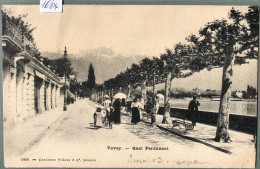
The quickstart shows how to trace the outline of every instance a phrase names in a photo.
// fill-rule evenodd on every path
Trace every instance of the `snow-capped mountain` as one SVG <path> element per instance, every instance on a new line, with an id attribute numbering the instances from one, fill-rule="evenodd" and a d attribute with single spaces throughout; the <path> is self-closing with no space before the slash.
<path id="1" fill-rule="evenodd" d="M 74 71 L 78 73 L 77 77 L 78 81 L 83 81 L 87 80 L 87 79 L 89 64 L 92 63 L 94 68 L 97 83 L 103 83 L 103 81 L 114 77 L 119 73 L 127 69 L 128 68 L 130 68 L 133 63 L 139 63 L 139 61 L 148 56 L 138 55 L 129 55 L 122 53 L 118 53 L 109 48 L 101 47 L 102 48 L 91 49 L 85 50 L 75 54 L 69 54 L 68 57 L 70 60 L 74 69 Z M 42 52 L 42 56 L 47 57 L 50 59 L 55 59 L 63 56 L 62 54 L 46 52 Z"/>

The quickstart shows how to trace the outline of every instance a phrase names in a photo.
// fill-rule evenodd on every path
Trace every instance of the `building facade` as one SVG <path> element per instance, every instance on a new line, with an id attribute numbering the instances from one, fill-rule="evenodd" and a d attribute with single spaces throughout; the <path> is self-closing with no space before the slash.
<path id="1" fill-rule="evenodd" d="M 56 74 L 47 67 L 40 61 L 35 58 L 33 54 L 33 45 L 11 22 L 4 14 L 3 16 L 2 43 L 3 75 L 2 73 L 3 81 L 3 110 L 4 128 L 12 127 L 28 118 L 63 105 L 64 101 L 64 92 L 61 87 L 64 85 Z"/>

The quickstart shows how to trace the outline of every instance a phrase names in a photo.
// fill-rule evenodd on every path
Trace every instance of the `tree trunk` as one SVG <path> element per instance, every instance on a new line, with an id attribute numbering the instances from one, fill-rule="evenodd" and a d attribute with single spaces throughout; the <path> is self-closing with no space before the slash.
<path id="1" fill-rule="evenodd" d="M 103 87 L 101 94 L 101 105 L 103 105 L 105 92 L 105 89 Z"/>
<path id="2" fill-rule="evenodd" d="M 144 109 L 144 107 L 146 96 L 146 92 L 145 88 L 146 84 L 146 80 L 144 80 L 141 85 L 141 92 L 142 98 L 140 102 L 142 106 L 142 109 Z M 142 113 L 142 110 L 141 111 Z"/>
<path id="3" fill-rule="evenodd" d="M 219 111 L 217 123 L 217 127 L 215 141 L 220 142 L 228 142 L 230 139 L 229 132 L 228 134 L 229 122 L 229 110 L 231 95 L 231 88 L 232 80 L 231 78 L 233 74 L 234 56 L 233 50 L 233 46 L 232 46 L 227 49 L 226 57 L 225 55 L 225 61 L 223 69 L 222 82 L 221 96 L 220 101 Z"/>
<path id="4" fill-rule="evenodd" d="M 169 123 L 170 121 L 170 106 L 169 102 L 171 87 L 172 77 L 172 73 L 173 72 L 169 71 L 168 70 L 165 84 L 165 91 L 164 106 L 163 119 L 162 123 Z"/>
<path id="5" fill-rule="evenodd" d="M 128 100 L 130 98 L 131 90 L 132 86 L 131 88 L 131 85 L 128 85 L 128 89 L 127 98 Z"/>

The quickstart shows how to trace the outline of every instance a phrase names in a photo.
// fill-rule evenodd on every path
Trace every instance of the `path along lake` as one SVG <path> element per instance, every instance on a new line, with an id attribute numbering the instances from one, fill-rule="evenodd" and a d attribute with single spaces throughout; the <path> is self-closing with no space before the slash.
<path id="1" fill-rule="evenodd" d="M 231 101 L 230 108 L 230 114 L 234 114 L 252 116 L 257 116 L 257 100 L 247 100 L 245 99 L 241 101 Z M 218 113 L 219 107 L 220 101 L 213 101 L 210 99 L 198 99 L 199 103 L 200 101 L 199 111 L 205 111 Z M 183 99 L 179 99 L 171 98 L 170 101 L 170 107 L 175 108 L 188 109 L 188 105 L 190 100 L 192 100 L 192 98 Z M 164 100 L 162 99 L 160 99 L 160 106 L 164 107 L 163 106 Z"/>

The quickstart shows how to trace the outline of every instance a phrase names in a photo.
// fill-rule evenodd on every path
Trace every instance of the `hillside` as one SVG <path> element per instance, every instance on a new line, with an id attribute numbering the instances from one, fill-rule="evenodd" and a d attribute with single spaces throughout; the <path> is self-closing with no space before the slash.
<path id="1" fill-rule="evenodd" d="M 121 53 L 117 53 L 114 51 L 110 49 L 102 47 L 102 48 L 93 49 L 81 51 L 81 52 L 74 54 L 69 54 L 68 57 L 70 60 L 72 64 L 74 71 L 78 73 L 78 79 L 79 81 L 83 81 L 87 80 L 87 79 L 89 64 L 92 63 L 94 67 L 96 78 L 96 82 L 99 83 L 103 83 L 103 81 L 116 76 L 119 72 L 126 70 L 128 66 L 129 68 L 134 63 L 139 63 L 140 60 L 146 56 L 139 55 L 135 55 L 133 56 Z M 63 55 L 59 53 L 41 52 L 43 57 L 47 57 L 50 59 L 57 59 L 55 58 L 63 57 Z"/>

